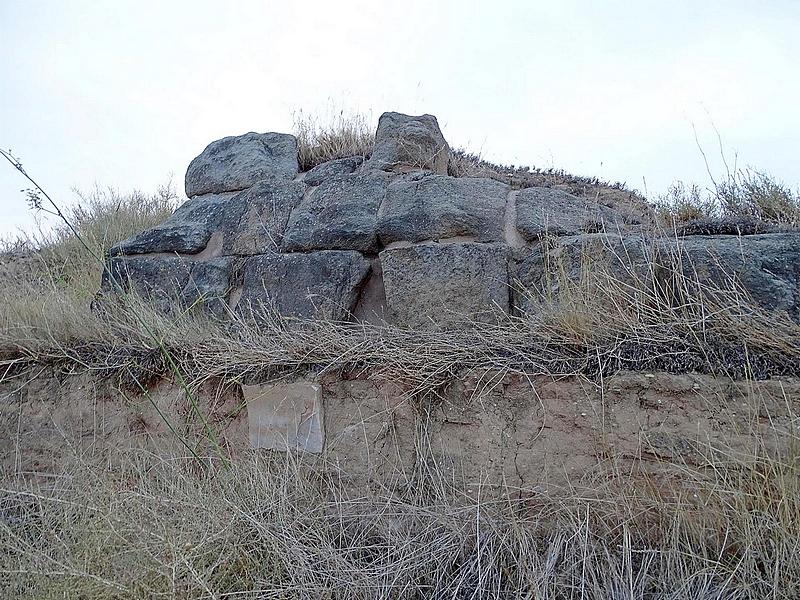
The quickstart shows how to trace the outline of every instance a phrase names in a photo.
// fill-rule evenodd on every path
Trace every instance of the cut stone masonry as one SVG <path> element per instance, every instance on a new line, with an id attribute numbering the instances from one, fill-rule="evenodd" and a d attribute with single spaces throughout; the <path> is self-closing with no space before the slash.
<path id="1" fill-rule="evenodd" d="M 555 272 L 579 278 L 586 252 L 605 259 L 622 277 L 653 261 L 654 253 L 675 259 L 687 273 L 722 281 L 735 279 L 764 307 L 800 318 L 800 236 L 795 232 L 650 238 L 622 206 L 612 208 L 555 188 L 534 187 L 518 190 L 491 178 L 447 176 L 449 149 L 435 117 L 386 113 L 380 117 L 373 156 L 336 159 L 300 173 L 295 138 L 283 133 L 249 133 L 212 142 L 190 165 L 186 175 L 187 201 L 161 225 L 119 243 L 110 250 L 103 282 L 103 295 L 131 289 L 168 311 L 201 306 L 220 317 L 236 314 L 258 320 L 276 315 L 304 319 L 352 320 L 409 327 L 460 327 L 476 321 L 496 321 L 509 313 L 522 314 L 536 308 L 536 298 L 551 293 Z"/>

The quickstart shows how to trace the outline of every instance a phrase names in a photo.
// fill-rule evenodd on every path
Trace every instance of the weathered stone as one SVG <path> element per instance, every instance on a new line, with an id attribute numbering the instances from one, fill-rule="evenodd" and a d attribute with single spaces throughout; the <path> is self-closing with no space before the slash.
<path id="1" fill-rule="evenodd" d="M 660 241 L 659 247 L 663 255 L 680 250 L 680 263 L 685 275 L 688 279 L 727 288 L 732 277 L 747 292 L 754 301 L 765 309 L 785 312 L 795 320 L 800 321 L 800 233 L 772 233 L 748 236 L 696 236 L 673 240 Z"/>
<path id="2" fill-rule="evenodd" d="M 557 303 L 570 300 L 570 292 L 576 283 L 604 285 L 604 277 L 610 276 L 623 282 L 644 284 L 653 280 L 656 275 L 653 257 L 656 250 L 654 242 L 641 236 L 621 237 L 617 235 L 599 233 L 561 237 L 555 246 L 543 245 L 514 249 L 509 269 L 512 292 L 512 307 L 517 314 L 526 314 L 542 302 Z"/>
<path id="3" fill-rule="evenodd" d="M 411 116 L 393 112 L 386 112 L 379 119 L 374 149 L 370 159 L 366 163 L 367 168 L 404 172 L 421 169 L 430 170 L 443 175 L 447 175 L 447 167 L 449 160 L 449 147 L 440 130 L 437 119 L 433 115 Z"/>
<path id="4" fill-rule="evenodd" d="M 607 225 L 620 222 L 622 218 L 612 210 L 593 201 L 576 197 L 563 191 L 550 188 L 532 187 L 517 192 L 515 200 L 516 221 L 517 229 L 524 240 L 529 242 L 538 240 L 545 235 L 556 236 L 566 236 L 603 231 Z"/>
<path id="5" fill-rule="evenodd" d="M 292 213 L 287 226 L 283 242 L 283 250 L 289 252 L 330 249 L 339 250 L 356 250 L 367 253 L 376 252 L 378 248 L 377 227 L 377 213 L 386 193 L 388 174 L 370 172 L 338 176 L 328 180 L 312 191 Z"/>
<path id="6" fill-rule="evenodd" d="M 498 242 L 503 240 L 504 231 L 504 216 L 509 186 L 491 179 L 473 178 L 460 178 L 432 175 L 416 180 L 402 180 L 394 182 L 388 187 L 386 198 L 380 211 L 378 225 L 379 238 L 383 244 L 399 241 L 415 242 L 465 236 L 481 242 Z"/>
<path id="7" fill-rule="evenodd" d="M 370 274 L 361 288 L 357 305 L 353 310 L 353 316 L 358 322 L 376 325 L 384 325 L 388 322 L 385 291 L 380 259 L 375 257 L 370 260 Z"/>
<path id="8" fill-rule="evenodd" d="M 209 144 L 202 153 L 191 162 L 187 171 L 185 181 L 186 195 L 191 198 L 197 195 L 245 190 L 261 180 L 273 176 L 291 180 L 298 173 L 297 150 L 297 142 L 293 135 L 275 133 L 260 134 L 251 132 L 243 135 L 226 137 Z"/>
<path id="9" fill-rule="evenodd" d="M 369 262 L 356 251 L 322 251 L 305 254 L 267 254 L 251 257 L 245 262 L 243 288 L 236 310 L 259 319 L 274 313 L 284 316 L 311 319 L 343 320 L 348 318 L 356 303 L 359 289 L 369 271 Z"/>
<path id="10" fill-rule="evenodd" d="M 219 228 L 223 236 L 222 255 L 251 255 L 275 251 L 280 248 L 290 213 L 301 203 L 306 185 L 301 183 L 283 180 L 273 177 L 259 182 L 252 187 L 234 196 L 226 204 Z"/>
<path id="11" fill-rule="evenodd" d="M 520 179 L 520 169 L 498 169 L 516 186 L 537 183 L 555 188 L 531 187 L 512 192 L 510 185 L 490 179 L 445 177 L 449 150 L 434 117 L 385 113 L 380 119 L 374 152 L 366 163 L 358 156 L 327 161 L 297 179 L 296 141 L 291 135 L 251 133 L 214 142 L 188 167 L 186 192 L 193 196 L 160 225 L 113 246 L 103 287 L 110 290 L 112 274 L 123 282 L 116 288 L 131 289 L 162 303 L 173 297 L 177 305 L 196 305 L 223 315 L 234 304 L 242 310 L 304 318 L 351 319 L 380 324 L 390 321 L 413 327 L 493 320 L 511 307 L 522 314 L 537 310 L 541 301 L 556 302 L 573 291 L 607 297 L 609 277 L 619 279 L 634 292 L 643 284 L 656 301 L 679 305 L 689 296 L 738 283 L 762 308 L 785 312 L 800 322 L 800 231 L 749 219 L 698 220 L 673 228 L 674 237 L 644 237 L 641 232 L 657 232 L 651 212 L 638 210 L 639 197 L 622 189 L 603 188 L 579 177 L 546 183 L 540 173 Z M 194 262 L 187 267 L 175 254 Z"/>
<path id="12" fill-rule="evenodd" d="M 311 453 L 321 453 L 325 444 L 323 407 L 320 384 L 306 382 L 254 385 L 243 385 L 242 390 L 247 407 L 250 441 L 251 447 L 255 449 L 267 449 L 283 451 L 300 450 Z"/>
<path id="13" fill-rule="evenodd" d="M 303 177 L 303 182 L 310 186 L 318 186 L 326 180 L 339 175 L 344 175 L 354 172 L 364 161 L 364 157 L 360 156 L 349 157 L 331 160 L 316 166 L 309 170 Z"/>
<path id="14" fill-rule="evenodd" d="M 696 236 L 674 239 L 649 239 L 639 236 L 622 236 L 606 234 L 590 234 L 562 238 L 557 246 L 550 248 L 536 248 L 517 252 L 511 271 L 515 307 L 524 312 L 539 300 L 558 301 L 561 290 L 566 283 L 594 277 L 596 285 L 603 285 L 602 279 L 607 274 L 623 282 L 638 286 L 656 286 L 661 294 L 669 291 L 670 281 L 677 274 L 683 274 L 683 285 L 695 289 L 695 282 L 701 283 L 707 292 L 731 290 L 734 282 L 759 305 L 769 310 L 785 311 L 792 319 L 800 320 L 800 233 L 773 233 L 749 236 Z"/>
<path id="15" fill-rule="evenodd" d="M 195 254 L 201 252 L 207 245 L 212 235 L 219 227 L 228 201 L 232 198 L 232 194 L 210 194 L 190 199 L 177 208 L 175 212 L 162 223 L 139 234 L 133 236 L 111 247 L 108 252 L 110 256 L 156 253 L 170 253 Z"/>
<path id="16" fill-rule="evenodd" d="M 227 297 L 231 287 L 231 259 L 227 257 L 220 257 L 206 261 L 195 262 L 192 266 L 189 279 L 181 294 L 181 300 L 184 306 L 191 308 L 198 307 L 217 316 L 223 316 L 227 311 Z"/>
<path id="17" fill-rule="evenodd" d="M 463 326 L 472 321 L 492 321 L 509 310 L 509 293 L 507 267 L 507 249 L 501 245 L 470 243 L 426 244 L 388 249 L 380 253 L 388 311 L 392 322 L 407 327 Z"/>
<path id="18" fill-rule="evenodd" d="M 225 312 L 226 298 L 230 288 L 231 260 L 223 257 L 205 261 L 194 261 L 175 256 L 154 256 L 138 255 L 112 257 L 107 260 L 101 283 L 101 294 L 116 293 L 133 293 L 150 302 L 159 310 L 170 313 L 189 308 L 197 307 L 214 314 L 221 315 Z"/>
<path id="19" fill-rule="evenodd" d="M 119 256 L 109 258 L 106 263 L 102 278 L 101 289 L 104 293 L 112 292 L 133 293 L 151 302 L 159 309 L 169 313 L 180 309 L 180 297 L 188 282 L 193 264 L 181 257 L 169 256 Z"/>

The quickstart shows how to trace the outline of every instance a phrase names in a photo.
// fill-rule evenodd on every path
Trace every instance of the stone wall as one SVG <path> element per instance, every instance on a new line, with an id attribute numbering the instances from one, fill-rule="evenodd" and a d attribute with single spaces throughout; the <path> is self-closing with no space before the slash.
<path id="1" fill-rule="evenodd" d="M 596 197 L 579 197 L 557 188 L 535 187 L 516 189 L 495 179 L 447 176 L 449 149 L 435 117 L 386 113 L 380 118 L 372 157 L 348 157 L 321 164 L 304 173 L 298 171 L 297 142 L 290 134 L 250 133 L 213 142 L 190 164 L 185 178 L 188 201 L 160 226 L 117 244 L 110 250 L 103 286 L 105 292 L 132 288 L 166 310 L 199 305 L 220 316 L 239 314 L 258 319 L 273 313 L 289 317 L 364 321 L 414 327 L 453 326 L 474 321 L 495 321 L 530 308 L 528 291 L 545 292 L 547 269 L 553 270 L 553 255 L 568 261 L 557 269 L 577 276 L 579 257 L 587 248 L 594 255 L 636 263 L 651 259 L 654 249 L 679 260 L 686 273 L 723 281 L 735 277 L 764 306 L 800 318 L 800 236 L 792 232 L 739 235 L 701 235 L 683 238 L 652 236 L 624 207 L 600 205 Z M 620 247 L 634 251 L 619 255 Z"/>

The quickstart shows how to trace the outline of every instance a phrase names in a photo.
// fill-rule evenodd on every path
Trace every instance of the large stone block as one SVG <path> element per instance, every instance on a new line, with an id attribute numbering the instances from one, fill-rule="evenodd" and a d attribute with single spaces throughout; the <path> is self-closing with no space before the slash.
<path id="1" fill-rule="evenodd" d="M 766 309 L 785 312 L 796 321 L 800 321 L 800 232 L 774 233 L 745 236 L 716 235 L 712 236 L 696 236 L 674 240 L 662 240 L 659 245 L 662 256 L 674 255 L 677 248 L 681 267 L 686 277 L 703 282 L 715 283 L 724 289 L 734 280 L 759 305 Z"/>
<path id="2" fill-rule="evenodd" d="M 293 212 L 289 220 L 283 242 L 283 249 L 288 252 L 322 250 L 356 250 L 367 253 L 376 252 L 378 248 L 377 227 L 377 213 L 385 195 L 388 183 L 388 174 L 370 172 L 339 176 L 327 180 L 311 192 Z"/>
<path id="3" fill-rule="evenodd" d="M 169 253 L 196 254 L 205 249 L 212 235 L 220 226 L 227 204 L 234 194 L 209 194 L 191 199 L 177 208 L 175 212 L 162 223 L 154 227 L 120 242 L 110 248 L 109 255 L 132 255 L 154 253 Z"/>
<path id="4" fill-rule="evenodd" d="M 184 306 L 191 308 L 200 308 L 210 313 L 221 317 L 227 315 L 227 301 L 231 286 L 232 259 L 228 257 L 220 257 L 205 261 L 195 262 L 192 266 L 189 278 L 181 293 L 181 300 Z"/>
<path id="5" fill-rule="evenodd" d="M 297 142 L 293 135 L 277 133 L 257 133 L 251 132 L 243 135 L 226 137 L 209 144 L 202 153 L 191 162 L 187 171 L 185 181 L 186 194 L 189 198 L 203 194 L 239 191 L 250 187 L 259 181 L 273 176 L 291 180 L 298 173 Z"/>
<path id="6" fill-rule="evenodd" d="M 504 217 L 509 186 L 491 179 L 473 178 L 460 178 L 432 175 L 413 180 L 394 181 L 389 187 L 379 215 L 378 229 L 381 242 L 387 244 L 397 241 L 415 242 L 465 236 L 481 242 L 503 242 L 504 228 Z"/>
<path id="7" fill-rule="evenodd" d="M 369 271 L 369 262 L 356 251 L 323 251 L 305 254 L 267 254 L 250 257 L 245 263 L 242 292 L 236 309 L 246 315 L 262 318 L 273 312 L 283 316 L 311 319 L 343 320 L 348 318 L 357 301 L 359 290 Z"/>
<path id="8" fill-rule="evenodd" d="M 493 321 L 509 310 L 509 292 L 507 266 L 507 248 L 501 245 L 470 243 L 426 244 L 384 250 L 379 255 L 383 272 L 387 306 L 390 318 L 395 324 L 416 328 L 439 326 L 464 326 L 473 321 Z"/>
<path id="9" fill-rule="evenodd" d="M 658 275 L 653 257 L 656 250 L 655 242 L 642 236 L 622 236 L 598 233 L 561 237 L 555 245 L 540 245 L 513 250 L 509 271 L 512 291 L 512 307 L 519 315 L 534 310 L 540 302 L 553 303 L 570 300 L 570 295 L 582 281 L 581 290 L 593 285 L 605 285 L 607 276 L 632 285 L 650 285 Z"/>
<path id="10" fill-rule="evenodd" d="M 184 203 L 163 223 L 116 244 L 108 251 L 112 255 L 127 255 L 157 253 L 197 254 L 207 248 L 214 234 L 218 233 L 222 242 L 217 249 L 219 255 L 252 255 L 277 250 L 280 246 L 291 211 L 301 203 L 306 185 L 274 177 L 268 177 L 240 193 L 210 194 L 193 198 Z"/>
<path id="11" fill-rule="evenodd" d="M 321 453 L 325 444 L 323 406 L 320 385 L 308 382 L 253 385 L 243 385 L 242 389 L 247 408 L 250 442 L 252 448 L 284 451 L 297 450 L 312 453 Z"/>
<path id="12" fill-rule="evenodd" d="M 379 119 L 374 149 L 370 159 L 366 163 L 367 168 L 404 172 L 419 170 L 430 170 L 446 176 L 449 159 L 449 147 L 442 134 L 435 116 L 431 115 L 411 116 L 393 112 L 386 112 Z"/>
<path id="13" fill-rule="evenodd" d="M 280 248 L 291 212 L 301 203 L 306 186 L 301 183 L 283 180 L 273 177 L 259 182 L 252 187 L 232 197 L 226 205 L 220 224 L 220 229 L 222 236 L 222 255 L 250 255 L 276 251 Z"/>
<path id="14" fill-rule="evenodd" d="M 567 236 L 602 231 L 608 226 L 622 221 L 622 217 L 614 211 L 591 200 L 580 198 L 557 189 L 537 187 L 531 187 L 518 192 L 515 199 L 516 221 L 517 230 L 524 240 L 530 242 L 540 240 L 544 235 L 557 236 Z"/>
<path id="15" fill-rule="evenodd" d="M 183 258 L 171 256 L 122 256 L 112 257 L 107 260 L 102 277 L 101 288 L 102 293 L 132 293 L 152 302 L 159 309 L 169 312 L 179 309 L 181 295 L 189 280 L 193 264 Z"/>
<path id="16" fill-rule="evenodd" d="M 231 277 L 231 258 L 220 257 L 206 261 L 197 261 L 175 256 L 154 255 L 114 256 L 108 259 L 102 277 L 101 294 L 132 293 L 151 302 L 154 307 L 169 314 L 188 308 L 199 308 L 219 316 L 225 315 Z"/>
<path id="17" fill-rule="evenodd" d="M 766 309 L 786 312 L 793 319 L 800 320 L 800 233 L 771 233 L 748 236 L 722 235 L 651 239 L 636 235 L 589 234 L 561 238 L 555 247 L 517 250 L 511 272 L 515 306 L 524 312 L 540 299 L 558 300 L 562 288 L 569 282 L 592 279 L 595 285 L 602 285 L 604 277 L 609 276 L 635 287 L 652 289 L 660 294 L 680 294 L 683 287 L 691 293 L 730 293 L 735 287 L 747 293 L 756 304 Z M 674 281 L 677 274 L 682 281 Z"/>

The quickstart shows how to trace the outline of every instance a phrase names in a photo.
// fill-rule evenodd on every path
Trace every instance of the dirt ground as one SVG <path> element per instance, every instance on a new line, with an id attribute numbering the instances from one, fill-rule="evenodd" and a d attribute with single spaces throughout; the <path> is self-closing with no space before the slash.
<path id="1" fill-rule="evenodd" d="M 786 378 L 763 381 L 738 381 L 702 375 L 655 373 L 622 373 L 600 382 L 573 377 L 530 376 L 488 370 L 465 374 L 439 393 L 415 398 L 393 381 L 327 375 L 319 381 L 324 409 L 324 452 L 299 454 L 306 460 L 358 486 L 406 485 L 433 467 L 476 489 L 503 489 L 514 492 L 616 473 L 658 470 L 663 463 L 699 465 L 712 448 L 745 453 L 752 452 L 755 439 L 764 451 L 780 449 L 788 437 L 781 434 L 797 427 L 800 408 L 800 380 Z M 65 376 L 44 368 L 0 383 L 0 460 L 5 473 L 45 474 L 55 472 L 67 455 L 103 452 L 109 448 L 163 452 L 188 451 L 181 439 L 201 454 L 214 452 L 194 409 L 181 388 L 166 380 L 154 385 L 147 395 L 127 389 L 119 382 L 88 373 Z M 248 408 L 238 384 L 208 381 L 195 392 L 201 408 L 226 455 L 235 457 L 251 451 L 248 433 Z"/>

